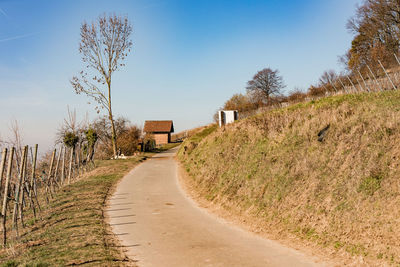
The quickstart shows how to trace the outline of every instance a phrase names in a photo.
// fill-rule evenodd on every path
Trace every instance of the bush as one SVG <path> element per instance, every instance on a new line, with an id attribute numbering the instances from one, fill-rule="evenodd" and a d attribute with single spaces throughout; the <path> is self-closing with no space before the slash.
<path id="1" fill-rule="evenodd" d="M 120 149 L 122 154 L 127 155 L 133 155 L 133 153 L 137 151 L 139 142 L 139 139 L 141 134 L 141 130 L 136 126 L 130 126 L 124 130 L 117 138 L 117 142 L 118 146 Z"/>
<path id="2" fill-rule="evenodd" d="M 287 98 L 288 101 L 291 102 L 300 102 L 305 100 L 307 96 L 307 94 L 303 92 L 302 92 L 299 90 L 293 90 L 295 91 L 291 92 Z"/>
<path id="3" fill-rule="evenodd" d="M 325 95 L 326 91 L 326 89 L 322 86 L 311 86 L 308 90 L 308 95 L 315 97 L 320 96 L 321 96 Z"/>
<path id="4" fill-rule="evenodd" d="M 141 130 L 136 126 L 132 125 L 128 119 L 121 117 L 119 117 L 114 120 L 117 139 L 117 145 L 123 155 L 132 155 L 137 149 L 138 144 L 141 133 Z M 110 158 L 113 154 L 111 139 L 111 125 L 107 117 L 98 117 L 92 125 L 92 127 L 98 135 L 98 141 L 96 147 L 96 158 L 103 159 Z"/>
<path id="5" fill-rule="evenodd" d="M 78 143 L 79 139 L 78 135 L 71 131 L 65 133 L 63 141 L 66 146 L 70 148 L 74 148 L 77 143 Z"/>

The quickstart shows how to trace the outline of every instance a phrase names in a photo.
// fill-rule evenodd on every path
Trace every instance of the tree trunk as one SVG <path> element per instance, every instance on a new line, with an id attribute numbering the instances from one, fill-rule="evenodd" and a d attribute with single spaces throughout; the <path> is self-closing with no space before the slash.
<path id="1" fill-rule="evenodd" d="M 112 130 L 112 142 L 114 158 L 116 158 L 117 154 L 117 147 L 116 136 L 116 132 L 113 117 L 112 119 L 112 115 L 110 111 L 110 119 Z"/>
<path id="2" fill-rule="evenodd" d="M 109 118 L 111 125 L 112 135 L 111 139 L 112 143 L 113 151 L 114 158 L 116 158 L 117 154 L 117 147 L 116 132 L 113 117 L 112 113 L 111 100 L 111 82 L 109 79 L 108 86 L 108 104 Z"/>

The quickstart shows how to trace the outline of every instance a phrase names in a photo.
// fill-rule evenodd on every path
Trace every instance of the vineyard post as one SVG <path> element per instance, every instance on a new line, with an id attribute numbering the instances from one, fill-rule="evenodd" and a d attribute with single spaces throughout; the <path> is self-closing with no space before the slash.
<path id="1" fill-rule="evenodd" d="M 371 77 L 370 77 L 368 73 L 366 73 L 366 75 L 368 78 L 369 83 L 371 83 L 371 81 L 373 81 Z M 370 89 L 370 91 L 376 91 L 371 89 Z M 370 86 L 369 88 L 374 88 Z"/>
<path id="2" fill-rule="evenodd" d="M 360 86 L 360 92 L 361 92 L 365 89 L 363 88 L 361 83 L 357 77 L 355 77 L 359 86 Z"/>
<path id="3" fill-rule="evenodd" d="M 338 90 L 337 89 L 331 80 L 331 79 L 328 78 L 328 80 L 335 90 L 337 94 Z"/>
<path id="4" fill-rule="evenodd" d="M 375 81 L 376 85 L 378 86 L 378 90 L 381 91 L 383 91 L 383 89 L 381 85 L 379 84 L 377 79 L 369 66 L 368 64 L 367 67 Z"/>
<path id="5" fill-rule="evenodd" d="M 362 75 L 360 71 L 358 71 L 359 74 L 362 80 L 367 91 L 368 93 L 370 91 Z"/>
<path id="6" fill-rule="evenodd" d="M 6 177 L 4 193 L 3 200 L 2 212 L 1 214 L 2 220 L 3 240 L 3 245 L 5 248 L 7 239 L 6 236 L 6 213 L 7 209 L 8 195 L 9 187 L 12 171 L 13 156 L 16 148 L 12 147 L 10 153 L 8 163 L 7 173 Z"/>
<path id="7" fill-rule="evenodd" d="M 398 64 L 400 65 L 400 62 L 396 54 L 394 52 L 394 56 Z"/>
<path id="8" fill-rule="evenodd" d="M 354 84 L 350 78 L 348 77 L 350 76 L 346 76 L 349 81 L 351 84 L 354 90 L 354 92 L 357 92 L 357 90 Z"/>
<path id="9" fill-rule="evenodd" d="M 61 147 L 60 150 L 59 155 L 58 153 L 57 161 L 54 174 L 54 180 L 56 185 L 59 186 L 59 184 L 57 180 L 58 174 L 59 165 L 61 157 L 63 147 Z"/>
<path id="10" fill-rule="evenodd" d="M 25 196 L 25 190 L 24 190 L 26 183 L 26 177 L 27 167 L 28 161 L 27 163 L 28 157 L 28 146 L 26 146 L 26 151 L 24 151 L 23 156 L 24 156 L 23 160 L 24 162 L 22 172 L 22 181 L 20 187 L 20 193 L 18 201 L 18 206 L 19 212 L 18 210 L 20 220 L 21 220 L 22 227 L 26 227 L 25 226 L 23 218 L 23 211 Z"/>
<path id="11" fill-rule="evenodd" d="M 39 202 L 37 198 L 36 183 L 36 178 L 35 174 L 36 170 L 36 165 L 38 149 L 38 144 L 35 144 L 35 148 L 34 152 L 32 156 L 32 168 L 30 186 L 30 190 L 29 194 L 31 198 L 33 193 L 34 196 L 39 210 L 40 213 L 40 206 Z M 32 153 L 32 150 L 31 151 Z"/>
<path id="12" fill-rule="evenodd" d="M 338 78 L 338 79 L 341 84 L 343 88 L 345 93 L 347 93 L 347 90 L 340 78 Z"/>
<path id="13" fill-rule="evenodd" d="M 394 90 L 396 90 L 396 88 L 394 84 L 391 79 L 386 70 L 382 64 L 380 60 L 378 60 L 378 62 L 384 71 L 385 74 L 388 79 L 393 87 Z"/>
<path id="14" fill-rule="evenodd" d="M 23 150 L 23 153 L 21 157 L 20 168 L 19 167 L 18 179 L 15 191 L 14 204 L 14 208 L 12 216 L 13 228 L 15 231 L 17 237 L 19 236 L 18 229 L 17 221 L 18 219 L 17 213 L 18 213 L 19 198 L 21 189 L 23 175 L 23 171 L 25 160 L 25 155 L 27 150 L 27 146 L 25 146 Z"/>
<path id="15" fill-rule="evenodd" d="M 61 182 L 62 186 L 64 184 L 65 176 L 65 162 L 66 152 L 66 148 L 64 145 L 63 150 L 63 157 L 62 162 L 61 177 Z"/>
<path id="16" fill-rule="evenodd" d="M 0 194 L 1 192 L 2 179 L 3 177 L 4 169 L 7 156 L 7 148 L 4 148 L 2 154 L 2 159 L 0 169 Z"/>
<path id="17" fill-rule="evenodd" d="M 51 197 L 53 197 L 52 194 L 51 190 L 52 182 L 52 174 L 54 163 L 55 158 L 56 154 L 56 149 L 54 149 L 52 155 L 50 164 L 49 169 L 47 180 L 47 187 Z"/>
<path id="18" fill-rule="evenodd" d="M 68 184 L 70 184 L 71 180 L 72 171 L 73 151 L 74 153 L 73 149 L 74 150 L 71 146 L 70 150 L 71 148 L 70 156 L 69 167 L 68 180 Z"/>
<path id="19" fill-rule="evenodd" d="M 77 175 L 81 174 L 80 173 L 80 143 L 78 147 L 77 145 L 76 154 L 76 161 L 75 161 L 77 164 Z"/>

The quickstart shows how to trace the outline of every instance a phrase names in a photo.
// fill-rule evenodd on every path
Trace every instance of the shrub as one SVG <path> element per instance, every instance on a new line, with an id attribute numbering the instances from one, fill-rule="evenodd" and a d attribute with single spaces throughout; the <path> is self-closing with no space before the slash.
<path id="1" fill-rule="evenodd" d="M 127 155 L 131 155 L 137 150 L 141 133 L 141 130 L 136 126 L 129 126 L 118 136 L 117 141 L 118 146 L 120 149 L 122 154 Z"/>
<path id="2" fill-rule="evenodd" d="M 64 136 L 63 141 L 66 146 L 70 148 L 74 148 L 78 142 L 79 140 L 79 139 L 78 135 L 71 131 L 67 132 L 66 132 Z"/>
<path id="3" fill-rule="evenodd" d="M 291 102 L 300 102 L 305 100 L 307 96 L 307 94 L 297 89 L 296 89 L 292 92 L 291 92 L 287 98 L 288 101 Z"/>

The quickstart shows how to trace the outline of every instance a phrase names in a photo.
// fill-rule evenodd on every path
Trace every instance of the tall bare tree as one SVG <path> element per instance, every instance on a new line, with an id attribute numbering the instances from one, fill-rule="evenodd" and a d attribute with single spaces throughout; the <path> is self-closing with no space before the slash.
<path id="1" fill-rule="evenodd" d="M 131 49 L 132 43 L 130 36 L 132 32 L 132 27 L 127 17 L 113 15 L 107 16 L 102 14 L 96 21 L 91 24 L 84 22 L 81 27 L 79 51 L 86 68 L 80 72 L 78 76 L 74 76 L 70 81 L 77 94 L 83 93 L 95 100 L 98 104 L 95 109 L 99 113 L 101 109 L 105 109 L 108 113 L 108 117 L 111 124 L 111 138 L 113 149 L 114 157 L 117 156 L 117 139 L 112 110 L 111 89 L 112 74 L 125 64 L 123 63 Z"/>
<path id="2" fill-rule="evenodd" d="M 279 74 L 279 70 L 273 70 L 269 68 L 265 68 L 254 75 L 252 80 L 248 81 L 246 89 L 249 94 L 254 98 L 256 98 L 263 102 L 266 102 L 266 104 L 271 104 L 271 97 L 275 95 L 275 96 L 280 94 L 282 89 L 285 87 L 283 82 L 283 78 Z"/>

